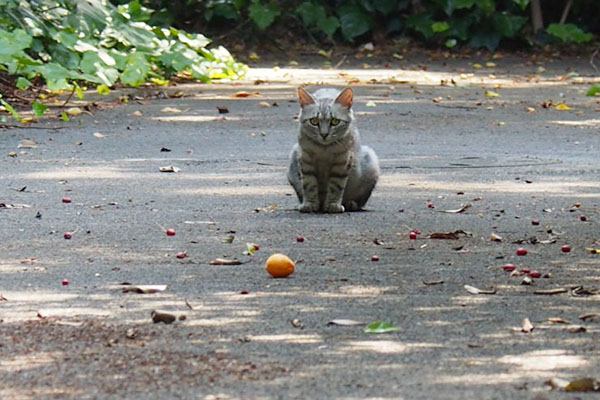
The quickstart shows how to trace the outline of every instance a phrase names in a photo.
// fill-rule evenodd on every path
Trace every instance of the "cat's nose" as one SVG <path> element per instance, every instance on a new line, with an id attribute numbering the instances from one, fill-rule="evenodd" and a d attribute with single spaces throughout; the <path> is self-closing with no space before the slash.
<path id="1" fill-rule="evenodd" d="M 325 127 L 321 127 L 320 132 L 320 134 L 324 140 L 328 135 L 329 133 L 328 129 L 322 129 Z"/>

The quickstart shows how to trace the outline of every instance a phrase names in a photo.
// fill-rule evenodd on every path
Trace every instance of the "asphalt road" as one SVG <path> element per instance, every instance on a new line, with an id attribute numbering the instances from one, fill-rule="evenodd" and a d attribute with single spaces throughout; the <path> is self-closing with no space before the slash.
<path id="1" fill-rule="evenodd" d="M 428 65 L 427 72 L 408 64 L 402 69 L 253 69 L 245 82 L 120 91 L 68 123 L 48 118 L 30 127 L 0 131 L 0 242 L 0 334 L 0 397 L 4 399 L 72 398 L 325 399 L 565 399 L 562 390 L 549 390 L 548 379 L 600 378 L 600 317 L 581 317 L 600 313 L 599 255 L 585 250 L 600 247 L 600 148 L 598 100 L 584 96 L 595 74 L 584 60 L 567 59 L 541 66 L 517 59 L 494 60 L 498 67 L 474 69 L 472 63 L 488 59 Z M 373 147 L 381 160 L 382 176 L 365 212 L 335 215 L 297 213 L 297 201 L 285 177 L 287 156 L 297 137 L 295 86 L 300 84 L 353 85 L 356 97 L 354 108 L 364 144 Z M 265 271 L 264 262 L 271 253 L 285 253 L 296 262 L 296 272 L 287 279 L 272 279 Z M 394 333 L 364 334 L 364 326 L 329 326 L 334 319 L 350 319 L 366 324 L 381 320 L 398 328 Z M 514 277 L 502 269 L 507 263 L 542 274 L 524 286 L 525 273 Z M 168 285 L 165 291 L 151 294 L 123 293 L 128 285 Z M 152 324 L 152 309 L 186 317 L 171 324 Z M 210 265 L 217 258 L 241 261 L 241 265 Z M 495 292 L 491 294 L 471 294 L 464 285 Z M 260 246 L 254 255 L 243 255 L 249 242 Z M 431 239 L 438 233 L 455 233 L 456 239 Z M 523 333 L 523 319 L 528 318 L 534 330 Z M 553 295 L 535 294 L 559 288 L 566 292 Z M 180 169 L 177 173 L 159 172 L 168 165 Z M 421 231 L 416 240 L 409 239 L 411 229 Z M 525 257 L 515 255 L 521 246 L 529 251 Z M 120 96 L 129 96 L 127 103 L 112 102 Z"/>

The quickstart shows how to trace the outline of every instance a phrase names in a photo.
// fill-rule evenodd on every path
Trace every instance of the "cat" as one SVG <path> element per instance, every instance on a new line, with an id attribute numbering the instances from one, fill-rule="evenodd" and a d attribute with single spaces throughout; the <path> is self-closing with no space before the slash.
<path id="1" fill-rule="evenodd" d="M 372 148 L 360 145 L 360 138 L 352 110 L 353 100 L 353 92 L 350 87 L 341 91 L 330 88 L 319 89 L 312 94 L 300 87 L 298 93 L 301 110 L 298 119 L 300 123 L 298 142 L 291 151 L 288 178 L 296 193 L 300 203 L 299 211 L 305 213 L 313 212 L 340 213 L 347 211 L 360 211 L 368 200 L 377 182 L 380 172 L 378 159 Z"/>

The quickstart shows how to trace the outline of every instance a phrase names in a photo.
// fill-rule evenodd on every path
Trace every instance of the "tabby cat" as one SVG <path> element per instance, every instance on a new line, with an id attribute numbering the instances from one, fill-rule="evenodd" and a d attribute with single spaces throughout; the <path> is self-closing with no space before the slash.
<path id="1" fill-rule="evenodd" d="M 379 176 L 379 164 L 375 152 L 367 146 L 361 146 L 359 133 L 352 112 L 353 92 L 350 87 L 340 91 L 329 88 L 320 89 L 312 94 L 302 88 L 297 88 L 301 110 L 299 116 L 300 126 L 297 143 L 292 149 L 288 174 L 288 180 L 295 190 L 300 202 L 299 212 L 310 212 L 340 213 L 346 211 L 358 211 L 363 208 L 376 184 Z"/>

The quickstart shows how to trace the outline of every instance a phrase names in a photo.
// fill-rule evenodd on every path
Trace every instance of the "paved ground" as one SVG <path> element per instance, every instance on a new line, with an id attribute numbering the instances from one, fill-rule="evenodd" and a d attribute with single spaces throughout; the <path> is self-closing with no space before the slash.
<path id="1" fill-rule="evenodd" d="M 0 333 L 0 397 L 4 399 L 70 398 L 327 399 L 554 399 L 567 397 L 544 383 L 553 378 L 600 377 L 600 317 L 580 319 L 583 314 L 600 314 L 599 278 L 600 256 L 584 249 L 600 247 L 599 100 L 583 96 L 594 74 L 586 59 L 533 63 L 518 59 L 479 59 L 421 64 L 399 63 L 402 69 L 253 69 L 246 82 L 224 85 L 185 85 L 167 89 L 125 90 L 114 95 L 130 95 L 128 104 L 102 107 L 66 123 L 50 119 L 33 126 L 47 129 L 4 129 L 0 143 L 0 239 L 3 244 L 0 256 Z M 355 110 L 364 143 L 372 146 L 381 158 L 382 178 L 365 212 L 336 215 L 306 215 L 295 212 L 296 200 L 285 178 L 287 156 L 296 136 L 295 87 L 300 83 L 354 86 L 356 94 Z M 267 256 L 279 251 L 298 261 L 295 274 L 286 279 L 272 280 L 263 269 Z M 399 327 L 396 333 L 366 334 L 363 326 L 330 326 L 329 321 L 342 318 L 364 322 L 384 321 Z M 542 272 L 532 285 L 522 285 L 524 276 L 512 277 L 501 268 L 506 263 Z M 123 283 L 169 285 L 164 292 L 150 294 L 122 293 Z M 187 317 L 170 325 L 151 323 L 152 309 Z M 216 258 L 239 259 L 243 265 L 217 266 L 208 264 Z M 430 234 L 461 231 L 457 240 L 429 239 Z M 496 290 L 495 294 L 470 294 L 463 285 Z M 248 242 L 261 246 L 254 256 L 243 255 Z M 562 288 L 568 292 L 544 296 L 534 292 Z M 18 148 L 23 139 L 34 140 L 37 148 Z M 535 326 L 532 332 L 521 332 L 525 317 Z M 177 174 L 158 171 L 169 164 L 181 169 Z M 408 239 L 411 228 L 422 232 L 417 240 Z M 514 255 L 519 246 L 528 249 L 526 257 Z M 175 229 L 176 236 L 166 236 L 161 227 Z M 470 204 L 462 213 L 442 213 Z M 232 96 L 241 90 L 251 94 L 246 98 Z M 219 114 L 216 107 L 226 107 L 230 113 Z M 491 241 L 492 233 L 502 237 L 501 242 Z M 592 398 L 591 393 L 567 398 Z"/>

